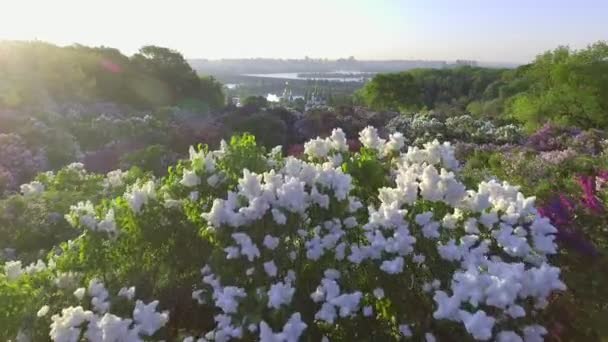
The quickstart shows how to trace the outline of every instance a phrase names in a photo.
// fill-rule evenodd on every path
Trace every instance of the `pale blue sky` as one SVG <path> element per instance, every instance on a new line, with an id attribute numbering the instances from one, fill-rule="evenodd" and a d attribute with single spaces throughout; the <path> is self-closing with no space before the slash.
<path id="1" fill-rule="evenodd" d="M 7 0 L 0 2 L 0 39 L 42 40 L 64 45 L 77 42 L 88 45 L 103 45 L 117 47 L 129 55 L 145 44 L 156 44 L 177 49 L 190 58 L 219 58 L 264 57 L 301 58 L 305 56 L 335 58 L 353 56 L 359 59 L 474 59 L 484 61 L 527 62 L 540 52 L 564 44 L 578 49 L 598 40 L 608 40 L 608 0 L 300 0 L 65 0 Z"/>

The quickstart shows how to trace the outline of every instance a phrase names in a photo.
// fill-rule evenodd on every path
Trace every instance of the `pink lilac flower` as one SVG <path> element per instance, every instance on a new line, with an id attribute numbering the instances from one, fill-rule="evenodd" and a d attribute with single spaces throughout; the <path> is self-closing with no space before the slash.
<path id="1" fill-rule="evenodd" d="M 603 204 L 601 203 L 596 195 L 595 177 L 591 176 L 578 176 L 578 182 L 581 187 L 583 191 L 582 203 L 591 211 L 594 213 L 599 214 L 603 213 L 604 209 Z"/>

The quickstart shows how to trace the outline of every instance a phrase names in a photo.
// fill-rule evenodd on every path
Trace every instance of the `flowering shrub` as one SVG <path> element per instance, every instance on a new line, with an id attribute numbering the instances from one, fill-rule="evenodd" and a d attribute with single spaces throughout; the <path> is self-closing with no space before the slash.
<path id="1" fill-rule="evenodd" d="M 524 147 L 512 146 L 506 151 L 495 147 L 473 146 L 473 152 L 468 152 L 468 160 L 462 174 L 467 184 L 471 184 L 496 177 L 521 185 L 523 194 L 536 194 L 540 214 L 550 219 L 552 224 L 557 228 L 556 241 L 562 247 L 558 256 L 554 258 L 555 263 L 561 266 L 563 276 L 570 288 L 575 289 L 558 296 L 553 302 L 548 315 L 550 335 L 563 340 L 596 340 L 608 335 L 605 325 L 601 323 L 608 313 L 608 290 L 606 286 L 608 278 L 601 270 L 608 268 L 608 251 L 607 229 L 608 217 L 605 209 L 608 205 L 604 184 L 605 170 L 608 163 L 608 154 L 591 151 L 576 150 L 572 147 L 564 148 L 561 144 L 548 148 L 549 144 L 544 144 L 547 148 L 539 147 L 540 151 Z"/>
<path id="2" fill-rule="evenodd" d="M 141 175 L 141 171 L 135 170 L 124 172 L 120 170 L 113 171 L 104 176 L 86 172 L 81 164 L 74 163 L 56 172 L 48 172 L 39 174 L 35 181 L 21 185 L 19 194 L 14 194 L 0 200 L 0 250 L 11 250 L 12 259 L 16 257 L 25 262 L 33 261 L 44 255 L 59 243 L 78 236 L 78 231 L 71 227 L 64 218 L 64 214 L 76 203 L 88 200 L 98 204 L 104 198 L 113 196 L 124 191 L 125 186 Z"/>
<path id="3" fill-rule="evenodd" d="M 514 185 L 484 180 L 471 189 L 464 185 L 452 145 L 430 142 L 403 152 L 405 137 L 398 132 L 382 140 L 370 126 L 359 133 L 361 150 L 351 153 L 345 134 L 337 128 L 328 138 L 316 138 L 304 144 L 304 158 L 283 157 L 279 148 L 266 153 L 247 135 L 222 144 L 217 152 L 201 147 L 190 149 L 190 158 L 170 168 L 168 176 L 158 179 L 145 175 L 131 182 L 122 182 L 118 172 L 100 178 L 100 184 L 121 184 L 123 192 L 98 192 L 98 199 L 75 202 L 64 217 L 81 235 L 59 247 L 60 253 L 50 253 L 48 260 L 23 269 L 19 261 L 7 262 L 0 280 L 2 301 L 14 303 L 1 310 L 6 340 L 18 335 L 67 342 L 82 338 L 94 341 L 160 339 L 193 341 L 242 339 L 267 341 L 380 339 L 457 340 L 540 341 L 547 332 L 538 313 L 547 305 L 553 292 L 567 289 L 560 279 L 560 269 L 550 264 L 550 257 L 558 251 L 554 242 L 556 228 L 534 208 L 534 198 L 525 198 Z M 23 188 L 25 196 L 39 196 L 48 183 L 44 178 Z M 118 293 L 116 300 L 109 293 Z"/>
<path id="4" fill-rule="evenodd" d="M 34 175 L 45 168 L 46 164 L 45 154 L 40 151 L 33 151 L 28 148 L 21 136 L 14 134 L 4 134 L 0 133 L 0 193 L 4 190 L 13 190 L 21 183 L 30 179 Z"/>
<path id="5" fill-rule="evenodd" d="M 388 131 L 403 133 L 406 137 L 406 141 L 411 144 L 417 145 L 437 139 L 449 141 L 471 142 L 478 143 L 510 144 L 519 142 L 523 136 L 523 130 L 518 126 L 512 124 L 502 125 L 497 125 L 490 121 L 478 119 L 475 119 L 469 115 L 452 116 L 447 118 L 439 117 L 432 113 L 430 114 L 416 114 L 412 116 L 399 116 L 392 119 L 387 125 Z"/>
<path id="6" fill-rule="evenodd" d="M 548 151 L 563 150 L 571 148 L 580 153 L 591 154 L 599 154 L 602 150 L 602 139 L 605 139 L 606 133 L 599 130 L 590 130 L 582 131 L 577 128 L 557 126 L 551 123 L 547 123 L 534 133 L 527 138 L 526 145 L 527 146 L 537 151 Z"/>

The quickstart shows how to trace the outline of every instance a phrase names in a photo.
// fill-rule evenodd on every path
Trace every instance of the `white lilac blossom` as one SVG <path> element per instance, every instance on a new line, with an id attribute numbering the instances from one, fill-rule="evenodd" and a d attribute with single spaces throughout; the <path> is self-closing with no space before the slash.
<path id="1" fill-rule="evenodd" d="M 405 145 L 405 138 L 402 133 L 398 132 L 392 134 L 390 134 L 389 139 L 384 148 L 384 154 L 388 154 L 394 152 L 399 152 Z"/>
<path id="2" fill-rule="evenodd" d="M 291 284 L 287 284 L 282 282 L 277 282 L 279 283 L 272 284 L 267 294 L 268 296 L 268 307 L 278 309 L 281 305 L 290 303 L 295 292 L 295 288 L 292 287 Z"/>
<path id="3" fill-rule="evenodd" d="M 194 147 L 190 146 L 189 151 L 189 158 L 195 171 L 200 171 L 208 173 L 214 172 L 216 169 L 216 163 L 215 158 L 214 153 L 207 153 L 206 155 L 204 150 L 199 150 L 197 151 Z M 223 144 L 221 144 L 222 150 L 225 150 L 225 142 L 222 140 Z M 223 151 L 216 151 L 215 155 L 223 154 Z"/>
<path id="4" fill-rule="evenodd" d="M 403 325 L 399 325 L 398 329 L 402 336 L 406 337 L 410 337 L 412 336 L 412 332 L 410 326 L 407 324 L 401 324 Z"/>
<path id="5" fill-rule="evenodd" d="M 44 305 L 39 309 L 37 313 L 37 317 L 41 317 L 46 316 L 49 311 L 50 307 L 48 305 Z"/>
<path id="6" fill-rule="evenodd" d="M 277 274 L 277 267 L 274 262 L 275 261 L 271 261 L 264 263 L 263 266 L 266 273 L 269 277 L 275 277 Z"/>
<path id="7" fill-rule="evenodd" d="M 238 253 L 245 255 L 250 262 L 256 258 L 260 256 L 260 252 L 256 245 L 252 241 L 248 235 L 244 233 L 235 233 L 231 236 L 240 247 L 240 250 L 238 250 Z"/>
<path id="8" fill-rule="evenodd" d="M 371 126 L 368 126 L 359 133 L 359 139 L 363 146 L 370 149 L 378 151 L 380 153 L 384 153 L 385 144 L 386 140 L 380 138 L 378 135 L 377 129 Z"/>
<path id="9" fill-rule="evenodd" d="M 513 331 L 500 331 L 496 336 L 496 341 L 499 342 L 524 342 L 520 335 Z"/>
<path id="10" fill-rule="evenodd" d="M 32 182 L 20 185 L 20 189 L 21 193 L 25 196 L 31 197 L 36 196 L 44 192 L 45 188 L 45 187 L 41 182 L 37 181 L 32 181 Z"/>
<path id="11" fill-rule="evenodd" d="M 74 162 L 67 165 L 67 169 L 79 171 L 84 171 L 84 164 L 80 162 Z"/>
<path id="12" fill-rule="evenodd" d="M 531 325 L 523 328 L 523 340 L 527 342 L 540 342 L 544 341 L 544 337 L 543 336 L 547 334 L 547 329 L 539 325 Z"/>
<path id="13" fill-rule="evenodd" d="M 150 199 L 154 199 L 156 197 L 155 186 L 154 181 L 151 180 L 147 182 L 139 185 L 137 184 L 133 185 L 125 194 L 125 198 L 126 198 L 131 208 L 136 214 L 140 212 L 142 206 L 148 203 Z"/>
<path id="14" fill-rule="evenodd" d="M 404 264 L 404 259 L 401 257 L 396 257 L 395 259 L 391 260 L 384 260 L 379 268 L 389 274 L 397 274 L 402 272 Z"/>
<path id="15" fill-rule="evenodd" d="M 82 306 L 63 308 L 60 314 L 56 314 L 51 317 L 51 321 L 49 337 L 53 341 L 61 342 L 66 341 L 78 341 L 81 335 L 87 340 L 93 342 L 116 341 L 142 341 L 146 337 L 152 336 L 168 322 L 168 312 L 157 312 L 158 301 L 145 304 L 138 300 L 135 304 L 132 318 L 122 318 L 108 312 L 99 312 L 96 306 L 94 311 L 86 310 Z M 104 285 L 97 281 L 92 281 L 89 287 L 92 296 L 107 295 Z M 43 307 L 39 312 L 39 317 L 47 314 L 48 308 Z"/>
<path id="16" fill-rule="evenodd" d="M 161 327 L 165 325 L 168 321 L 168 312 L 157 312 L 158 301 L 153 301 L 148 304 L 144 304 L 142 301 L 138 300 L 135 305 L 133 312 L 133 319 L 138 329 L 146 335 L 149 336 L 153 334 Z"/>
<path id="17" fill-rule="evenodd" d="M 110 208 L 102 220 L 98 222 L 97 226 L 95 230 L 105 232 L 111 234 L 113 234 L 117 232 L 117 226 L 115 221 L 115 217 L 114 210 Z"/>
<path id="18" fill-rule="evenodd" d="M 22 268 L 22 264 L 21 261 L 9 261 L 5 263 L 4 268 L 5 274 L 7 278 L 9 281 L 14 280 L 15 280 L 20 277 L 23 272 Z"/>
<path id="19" fill-rule="evenodd" d="M 116 188 L 122 186 L 124 183 L 124 179 L 126 176 L 128 172 L 119 169 L 108 172 L 106 175 L 106 177 L 104 180 L 104 188 L 107 189 Z"/>
<path id="20" fill-rule="evenodd" d="M 128 288 L 126 287 L 121 288 L 118 293 L 118 296 L 123 297 L 129 300 L 131 300 L 134 298 L 135 294 L 135 286 L 134 288 L 133 286 Z"/>
<path id="21" fill-rule="evenodd" d="M 194 187 L 200 184 L 201 180 L 199 176 L 197 176 L 196 172 L 197 171 L 184 169 L 183 171 L 183 175 L 181 180 L 180 183 L 181 184 L 186 187 Z"/>
<path id="22" fill-rule="evenodd" d="M 267 235 L 264 237 L 263 244 L 264 246 L 270 250 L 274 250 L 279 244 L 280 239 L 271 235 Z"/>
<path id="23" fill-rule="evenodd" d="M 487 315 L 484 311 L 480 310 L 473 314 L 463 310 L 460 311 L 461 319 L 467 331 L 477 340 L 489 340 L 492 336 L 492 330 L 496 319 Z"/>
<path id="24" fill-rule="evenodd" d="M 96 279 L 92 279 L 89 283 L 88 289 L 88 293 L 91 297 L 91 304 L 95 311 L 99 313 L 104 313 L 108 311 L 110 306 L 109 298 L 109 294 L 103 283 Z"/>
<path id="25" fill-rule="evenodd" d="M 549 256 L 557 252 L 555 241 L 556 229 L 535 210 L 533 198 L 526 198 L 516 186 L 494 180 L 481 182 L 476 189 L 467 189 L 460 179 L 460 166 L 449 143 L 429 142 L 420 147 L 410 147 L 403 154 L 404 137 L 399 134 L 390 135 L 387 140 L 380 138 L 376 129 L 368 127 L 358 135 L 363 147 L 376 151 L 390 169 L 385 187 L 378 189 L 377 197 L 369 207 L 353 195 L 354 185 L 353 178 L 338 166 L 350 159 L 344 133 L 335 129 L 329 138 L 317 138 L 305 143 L 306 160 L 288 157 L 271 164 L 274 169 L 257 173 L 244 169 L 236 185 L 220 198 L 210 199 L 213 204 L 202 214 L 211 234 L 222 236 L 220 246 L 231 263 L 241 263 L 243 279 L 229 274 L 230 284 L 222 284 L 222 264 L 217 274 L 203 272 L 203 282 L 212 289 L 215 306 L 222 312 L 216 316 L 216 327 L 208 336 L 217 340 L 240 338 L 244 330 L 256 334 L 264 341 L 287 341 L 288 321 L 282 330 L 276 331 L 260 317 L 252 317 L 242 311 L 240 302 L 246 299 L 275 310 L 289 311 L 294 298 L 298 265 L 322 263 L 325 269 L 316 289 L 307 298 L 315 307 L 314 320 L 335 325 L 354 316 L 369 316 L 375 314 L 371 302 L 380 301 L 389 296 L 372 278 L 366 290 L 359 289 L 348 273 L 350 267 L 382 272 L 382 276 L 405 284 L 434 301 L 433 319 L 454 321 L 476 340 L 525 341 L 541 340 L 546 331 L 540 326 L 531 325 L 517 331 L 511 323 L 513 319 L 533 317 L 531 307 L 538 309 L 546 305 L 551 292 L 565 290 L 558 268 L 548 264 Z M 417 322 L 396 326 L 404 337 L 410 337 Z M 201 161 L 214 153 L 195 152 L 190 157 Z M 293 326 L 307 326 L 298 314 Z M 426 341 L 436 341 L 431 332 L 423 332 Z M 433 279 L 427 273 L 449 272 Z M 300 336 L 302 328 L 293 328 L 292 336 Z M 199 298 L 203 292 L 194 291 L 192 297 Z"/>
<path id="26" fill-rule="evenodd" d="M 73 293 L 75 297 L 79 300 L 81 300 L 83 299 L 85 294 L 86 294 L 86 289 L 81 287 L 81 288 L 76 289 Z"/>
<path id="27" fill-rule="evenodd" d="M 373 290 L 373 295 L 378 299 L 383 299 L 385 295 L 384 290 L 381 288 L 377 288 Z"/>
<path id="28" fill-rule="evenodd" d="M 263 321 L 260 323 L 259 332 L 260 330 L 259 338 L 261 342 L 297 342 L 307 326 L 301 319 L 300 313 L 293 313 L 285 324 L 282 331 L 279 333 L 274 333 L 267 323 Z"/>
<path id="29" fill-rule="evenodd" d="M 304 144 L 304 153 L 312 157 L 318 158 L 322 158 L 327 156 L 330 150 L 331 146 L 329 142 L 324 139 L 320 138 L 316 138 L 309 141 Z"/>
<path id="30" fill-rule="evenodd" d="M 9 261 L 5 262 L 4 267 L 4 272 L 7 280 L 12 281 L 19 279 L 22 275 L 27 274 L 32 274 L 40 272 L 53 267 L 49 261 L 49 265 L 45 264 L 42 260 L 38 260 L 30 264 L 25 267 L 22 266 L 22 262 L 18 260 L 14 261 Z"/>
<path id="31" fill-rule="evenodd" d="M 346 136 L 342 130 L 338 128 L 333 130 L 330 137 L 324 139 L 319 137 L 316 138 L 309 141 L 304 144 L 304 154 L 313 158 L 324 158 L 332 154 L 331 158 L 340 158 L 338 153 L 348 151 L 348 146 Z M 336 166 L 342 163 L 335 160 L 333 160 Z"/>
<path id="32" fill-rule="evenodd" d="M 81 225 L 88 229 L 95 230 L 97 226 L 97 221 L 94 207 L 91 201 L 87 200 L 88 201 L 81 201 L 74 205 L 70 206 L 70 214 L 65 215 L 66 220 L 74 227 Z"/>

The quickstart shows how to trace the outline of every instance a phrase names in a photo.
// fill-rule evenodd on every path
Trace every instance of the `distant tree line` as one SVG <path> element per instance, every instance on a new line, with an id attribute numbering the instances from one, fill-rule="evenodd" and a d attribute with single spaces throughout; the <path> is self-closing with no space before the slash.
<path id="1" fill-rule="evenodd" d="M 377 110 L 417 111 L 425 109 L 459 113 L 468 112 L 478 117 L 509 118 L 520 120 L 530 131 L 549 121 L 564 125 L 571 125 L 583 128 L 608 128 L 608 43 L 598 42 L 581 50 L 574 50 L 567 47 L 561 47 L 541 54 L 530 64 L 513 69 L 492 69 L 467 66 L 449 69 L 417 69 L 399 73 L 381 74 L 376 76 L 354 95 L 357 102 Z"/>
<path id="2" fill-rule="evenodd" d="M 123 55 L 119 50 L 105 47 L 88 47 L 80 45 L 61 47 L 41 42 L 0 42 L 0 107 L 17 108 L 25 106 L 45 106 L 54 103 L 109 101 L 144 108 L 181 104 L 196 105 L 211 109 L 216 109 L 223 106 L 225 102 L 221 84 L 212 77 L 199 77 L 186 61 L 180 53 L 163 47 L 151 46 L 142 47 L 139 52 L 130 57 Z"/>

